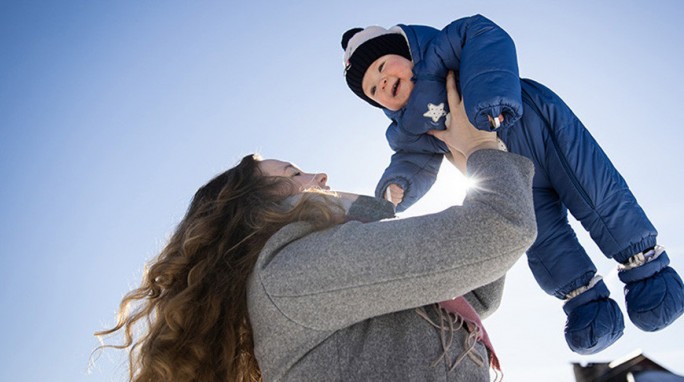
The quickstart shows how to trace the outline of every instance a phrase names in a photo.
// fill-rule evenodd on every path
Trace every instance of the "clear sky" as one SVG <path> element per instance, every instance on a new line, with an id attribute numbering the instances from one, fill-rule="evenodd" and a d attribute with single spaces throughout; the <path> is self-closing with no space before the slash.
<path id="1" fill-rule="evenodd" d="M 161 249 L 199 186 L 249 152 L 289 160 L 308 171 L 325 171 L 333 188 L 371 194 L 391 154 L 384 137 L 387 118 L 350 93 L 342 76 L 341 34 L 350 27 L 404 23 L 442 27 L 457 18 L 481 12 L 507 30 L 516 41 L 521 74 L 544 83 L 560 94 L 587 126 L 622 173 L 656 227 L 676 269 L 684 274 L 683 173 L 682 93 L 684 88 L 681 17 L 684 13 L 680 1 L 430 1 L 381 0 L 370 2 L 304 0 L 299 2 L 247 1 L 0 1 L 0 323 L 0 381 L 122 381 L 127 371 L 121 351 L 106 351 L 88 372 L 89 353 L 98 343 L 91 333 L 112 324 L 121 296 L 139 283 L 144 263 Z M 628 322 L 623 338 L 606 351 L 589 357 L 570 353 L 562 335 L 565 318 L 559 301 L 544 294 L 535 282 L 523 257 L 510 273 L 503 306 L 486 324 L 502 361 L 507 381 L 574 381 L 570 362 L 608 361 L 640 349 L 657 362 L 684 375 L 684 318 L 658 333 L 642 333 Z M 439 210 L 461 200 L 463 179 L 446 165 L 435 189 L 407 214 Z M 624 307 L 614 262 L 603 257 L 585 233 L 580 236 L 610 287 L 614 298 Z"/>

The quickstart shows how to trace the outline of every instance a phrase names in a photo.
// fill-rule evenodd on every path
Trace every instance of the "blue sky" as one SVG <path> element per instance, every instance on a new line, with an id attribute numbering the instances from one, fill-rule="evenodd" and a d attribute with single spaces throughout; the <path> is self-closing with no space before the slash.
<path id="1" fill-rule="evenodd" d="M 266 2 L 38 1 L 0 1 L 0 293 L 3 345 L 0 349 L 0 381 L 121 381 L 127 373 L 122 353 L 107 350 L 88 372 L 88 356 L 97 343 L 91 332 L 112 324 L 120 297 L 139 282 L 144 264 L 161 249 L 199 186 L 249 152 L 289 160 L 308 171 L 325 171 L 334 188 L 370 194 L 392 153 L 384 140 L 385 116 L 356 98 L 346 87 L 342 74 L 341 34 L 350 27 L 404 23 L 442 27 L 457 18 L 480 12 L 506 29 L 516 41 L 521 74 L 547 84 L 565 99 L 607 152 L 658 229 L 675 268 L 684 273 L 683 191 L 681 105 L 684 30 L 679 27 L 682 7 L 678 1 L 515 1 L 377 1 L 365 5 L 339 1 Z M 643 333 L 628 323 L 624 337 L 606 351 L 590 357 L 570 353 L 561 334 L 565 318 L 559 301 L 541 292 L 522 258 L 510 273 L 504 302 L 498 313 L 486 322 L 503 364 L 507 381 L 574 381 L 570 362 L 607 361 L 640 349 L 657 362 L 684 375 L 684 318 L 658 333 Z M 463 197 L 463 178 L 445 165 L 437 185 L 408 215 L 443 209 Z M 621 287 L 615 275 L 615 264 L 601 255 L 586 234 L 579 235 L 619 303 L 623 305 Z"/>

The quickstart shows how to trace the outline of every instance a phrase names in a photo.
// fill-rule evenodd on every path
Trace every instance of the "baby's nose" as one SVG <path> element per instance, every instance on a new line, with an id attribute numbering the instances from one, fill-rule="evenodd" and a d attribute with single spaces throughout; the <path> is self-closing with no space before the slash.
<path id="1" fill-rule="evenodd" d="M 380 86 L 384 89 L 388 82 L 387 78 L 385 77 L 384 76 L 381 80 Z"/>

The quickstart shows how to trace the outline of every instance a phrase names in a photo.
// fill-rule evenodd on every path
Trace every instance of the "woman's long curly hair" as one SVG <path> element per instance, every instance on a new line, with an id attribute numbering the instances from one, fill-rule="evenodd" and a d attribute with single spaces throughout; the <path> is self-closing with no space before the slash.
<path id="1" fill-rule="evenodd" d="M 129 350 L 130 379 L 135 382 L 180 381 L 261 381 L 261 375 L 254 353 L 246 300 L 247 280 L 266 241 L 280 228 L 294 221 L 308 221 L 320 229 L 340 222 L 340 210 L 326 198 L 303 196 L 295 206 L 284 206 L 283 199 L 299 190 L 289 178 L 263 176 L 259 169 L 259 156 L 247 155 L 235 167 L 217 176 L 197 191 L 186 214 L 164 249 L 146 268 L 140 287 L 127 293 L 120 304 L 117 323 L 113 328 L 95 333 L 99 337 L 110 335 L 122 330 L 123 343 L 103 346 Z"/>

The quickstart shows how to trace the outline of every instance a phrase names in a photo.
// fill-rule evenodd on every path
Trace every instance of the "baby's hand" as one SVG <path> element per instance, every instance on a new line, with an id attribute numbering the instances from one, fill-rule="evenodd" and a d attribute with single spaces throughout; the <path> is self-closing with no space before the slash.
<path id="1" fill-rule="evenodd" d="M 503 114 L 500 114 L 496 119 L 491 116 L 488 115 L 488 119 L 490 123 L 490 126 L 494 129 L 496 129 L 500 127 L 504 120 L 504 118 Z"/>
<path id="2" fill-rule="evenodd" d="M 403 188 L 396 184 L 390 184 L 387 188 L 385 194 L 385 199 L 391 202 L 396 206 L 403 200 L 404 192 Z"/>

